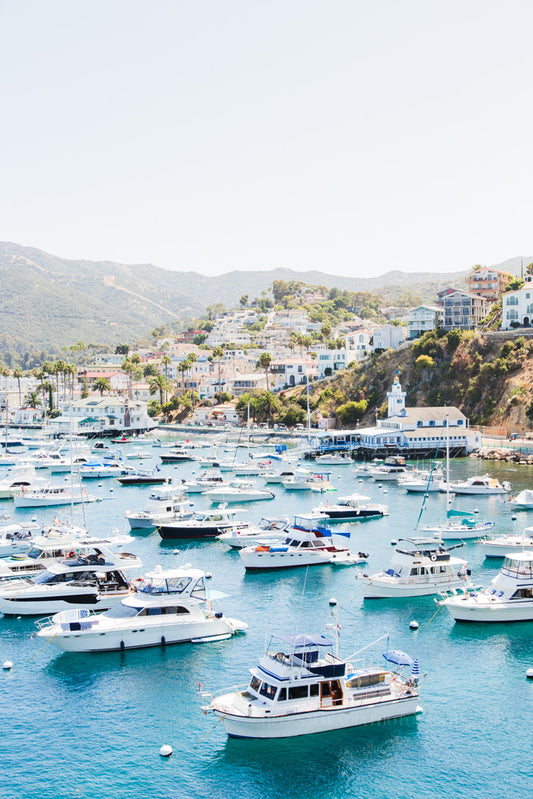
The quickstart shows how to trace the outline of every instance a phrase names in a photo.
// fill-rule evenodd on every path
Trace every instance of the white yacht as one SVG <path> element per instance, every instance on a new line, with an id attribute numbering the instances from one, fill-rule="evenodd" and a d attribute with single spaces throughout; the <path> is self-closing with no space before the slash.
<path id="1" fill-rule="evenodd" d="M 484 535 L 495 526 L 495 522 L 491 520 L 480 520 L 476 518 L 474 513 L 449 510 L 447 513 L 447 520 L 439 524 L 429 525 L 422 528 L 422 533 L 450 541 L 463 541 L 473 539 L 478 539 L 480 535 Z"/>
<path id="2" fill-rule="evenodd" d="M 12 499 L 16 493 L 19 493 L 22 488 L 26 489 L 35 484 L 36 480 L 35 468 L 32 464 L 24 463 L 10 469 L 8 474 L 0 480 L 0 499 Z"/>
<path id="3" fill-rule="evenodd" d="M 110 461 L 106 462 L 89 462 L 79 467 L 79 473 L 82 479 L 96 479 L 120 477 L 130 474 L 134 474 L 136 470 L 126 465 L 119 461 Z"/>
<path id="4" fill-rule="evenodd" d="M 89 494 L 86 489 L 82 489 L 77 487 L 61 486 L 46 486 L 46 487 L 31 489 L 22 489 L 20 494 L 14 495 L 14 503 L 16 508 L 39 507 L 51 507 L 65 505 L 77 504 L 97 501 L 98 497 Z"/>
<path id="5" fill-rule="evenodd" d="M 252 524 L 245 526 L 237 524 L 231 529 L 217 536 L 218 539 L 232 548 L 240 549 L 258 544 L 273 544 L 282 542 L 286 537 L 289 520 L 288 518 L 280 519 L 264 518 L 256 525 Z"/>
<path id="6" fill-rule="evenodd" d="M 533 621 L 533 552 L 517 552 L 506 555 L 500 572 L 491 582 L 492 587 L 469 591 L 465 594 L 446 596 L 438 604 L 446 608 L 456 621 L 471 622 L 500 622 Z"/>
<path id="7" fill-rule="evenodd" d="M 367 559 L 362 553 L 358 556 L 345 547 L 340 547 L 334 544 L 331 529 L 327 526 L 328 518 L 322 514 L 297 514 L 292 524 L 288 527 L 284 541 L 272 545 L 264 544 L 242 548 L 239 552 L 246 570 L 276 569 L 329 564 L 338 565 L 353 565 L 357 562 L 363 562 Z"/>
<path id="8" fill-rule="evenodd" d="M 505 480 L 502 485 L 497 478 L 493 478 L 488 475 L 482 476 L 473 476 L 464 481 L 450 484 L 450 491 L 457 494 L 483 496 L 498 495 L 503 495 L 511 490 L 511 484 Z"/>
<path id="9" fill-rule="evenodd" d="M 300 476 L 296 475 L 293 477 L 282 477 L 281 482 L 285 491 L 303 491 L 310 490 L 318 492 L 332 491 L 337 489 L 329 482 L 330 472 L 325 472 L 315 473 L 305 474 Z"/>
<path id="10" fill-rule="evenodd" d="M 228 486 L 230 483 L 223 477 L 219 468 L 213 467 L 200 476 L 186 480 L 182 480 L 181 488 L 188 493 L 203 493 L 213 488 Z"/>
<path id="11" fill-rule="evenodd" d="M 60 649 L 71 652 L 96 652 L 158 646 L 187 642 L 194 643 L 223 640 L 248 628 L 245 623 L 213 611 L 210 600 L 211 591 L 207 588 L 205 572 L 186 566 L 165 571 L 159 566 L 134 582 L 134 590 L 121 600 L 120 604 L 103 613 L 94 613 L 84 608 L 66 610 L 56 614 L 51 618 L 36 622 L 38 629 L 37 636 L 49 640 Z"/>
<path id="12" fill-rule="evenodd" d="M 133 512 L 128 510 L 124 513 L 131 529 L 147 529 L 156 527 L 168 521 L 193 518 L 194 513 L 189 502 L 185 500 L 182 492 L 171 486 L 162 486 L 152 490 L 143 511 Z"/>
<path id="13" fill-rule="evenodd" d="M 313 510 L 328 517 L 331 522 L 342 522 L 361 521 L 376 518 L 380 518 L 390 513 L 387 505 L 371 502 L 369 496 L 358 494 L 353 494 L 348 496 L 339 498 L 335 504 L 324 503 Z"/>
<path id="14" fill-rule="evenodd" d="M 364 599 L 379 598 L 393 598 L 435 595 L 445 589 L 465 586 L 469 579 L 469 572 L 466 561 L 450 555 L 450 549 L 443 546 L 442 542 L 432 538 L 419 537 L 410 539 L 400 539 L 391 561 L 389 569 L 372 575 L 364 574 L 356 574 L 363 584 L 363 595 Z"/>
<path id="15" fill-rule="evenodd" d="M 400 456 L 388 456 L 382 464 L 373 467 L 371 471 L 372 480 L 373 479 L 378 482 L 389 481 L 397 481 L 401 478 L 406 477 L 413 471 L 407 467 L 404 458 Z"/>
<path id="16" fill-rule="evenodd" d="M 409 493 L 431 493 L 446 492 L 447 488 L 445 479 L 441 470 L 435 470 L 432 472 L 424 471 L 416 472 L 404 478 L 401 478 L 398 483 L 399 487 L 403 488 Z"/>
<path id="17" fill-rule="evenodd" d="M 207 498 L 213 503 L 236 503 L 266 500 L 270 500 L 275 498 L 275 494 L 269 489 L 257 487 L 253 482 L 241 481 L 235 481 L 227 485 L 220 486 L 203 492 L 203 496 Z"/>
<path id="18" fill-rule="evenodd" d="M 131 590 L 123 571 L 139 568 L 142 564 L 136 556 L 128 553 L 115 553 L 103 546 L 94 547 L 87 544 L 85 551 L 65 560 L 52 563 L 44 570 L 31 578 L 0 580 L 0 611 L 6 615 L 45 615 L 82 606 L 88 609 L 106 609 L 120 602 Z"/>
<path id="19" fill-rule="evenodd" d="M 419 713 L 422 709 L 418 700 L 419 664 L 404 654 L 405 661 L 413 664 L 412 675 L 407 677 L 377 665 L 362 667 L 340 658 L 337 651 L 333 653 L 333 642 L 319 634 L 300 633 L 272 638 L 263 656 L 252 670 L 250 684 L 210 697 L 210 704 L 203 708 L 205 712 L 212 711 L 220 718 L 229 736 L 242 738 L 277 739 L 337 730 Z"/>
<path id="20" fill-rule="evenodd" d="M 247 522 L 236 521 L 235 517 L 238 511 L 227 509 L 223 504 L 219 508 L 207 511 L 195 511 L 190 519 L 171 519 L 163 522 L 157 527 L 157 531 L 163 540 L 188 539 L 193 539 L 211 537 L 216 537 L 222 533 L 235 530 L 236 528 L 245 529 L 249 526 Z"/>
<path id="21" fill-rule="evenodd" d="M 0 558 L 4 558 L 20 554 L 26 552 L 31 545 L 33 533 L 40 529 L 38 523 L 33 523 L 22 525 L 15 523 L 0 526 Z"/>
<path id="22" fill-rule="evenodd" d="M 485 557 L 490 558 L 502 558 L 508 553 L 524 551 L 533 551 L 533 527 L 527 527 L 520 533 L 510 534 L 492 538 L 484 538 L 481 542 L 481 547 Z"/>
<path id="23" fill-rule="evenodd" d="M 333 465 L 337 466 L 342 465 L 352 465 L 353 461 L 348 454 L 338 453 L 330 453 L 328 454 L 324 454 L 316 457 L 315 461 L 319 466 L 324 465 Z"/>

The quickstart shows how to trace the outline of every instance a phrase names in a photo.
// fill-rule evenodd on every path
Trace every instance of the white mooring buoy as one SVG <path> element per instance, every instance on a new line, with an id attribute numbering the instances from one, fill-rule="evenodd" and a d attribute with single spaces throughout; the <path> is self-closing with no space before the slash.
<path id="1" fill-rule="evenodd" d="M 8 670 L 12 669 L 13 665 L 13 662 L 9 660 L 7 660 L 3 662 L 2 666 L 3 670 Z"/>
<path id="2" fill-rule="evenodd" d="M 397 545 L 397 542 L 394 538 L 393 541 L 392 539 L 390 543 L 392 547 Z"/>
<path id="3" fill-rule="evenodd" d="M 529 679 L 533 680 L 533 668 L 528 668 L 526 672 L 526 677 Z"/>
<path id="4" fill-rule="evenodd" d="M 166 744 L 161 746 L 159 753 L 162 757 L 168 757 L 172 755 L 173 751 L 172 747 L 170 745 Z"/>
<path id="5" fill-rule="evenodd" d="M 515 521 L 517 518 L 517 516 L 516 515 L 512 515 L 511 518 L 511 520 Z"/>
<path id="6" fill-rule="evenodd" d="M 418 629 L 419 625 L 419 623 L 415 620 L 414 620 L 410 622 L 410 629 L 414 630 Z"/>

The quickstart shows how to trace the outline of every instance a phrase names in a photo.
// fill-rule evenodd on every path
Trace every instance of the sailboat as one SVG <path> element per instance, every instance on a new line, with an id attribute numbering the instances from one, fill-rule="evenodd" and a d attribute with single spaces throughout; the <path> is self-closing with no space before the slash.
<path id="1" fill-rule="evenodd" d="M 446 540 L 456 540 L 461 541 L 477 538 L 494 527 L 495 521 L 478 520 L 473 512 L 455 510 L 450 508 L 451 501 L 450 496 L 449 436 L 449 417 L 446 417 L 446 495 L 447 507 L 446 520 L 440 524 L 424 527 L 422 532 Z"/>

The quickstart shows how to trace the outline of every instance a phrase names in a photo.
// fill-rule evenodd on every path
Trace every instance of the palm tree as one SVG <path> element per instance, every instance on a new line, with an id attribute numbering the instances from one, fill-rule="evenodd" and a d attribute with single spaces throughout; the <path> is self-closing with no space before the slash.
<path id="1" fill-rule="evenodd" d="M 171 359 L 168 355 L 164 355 L 161 359 L 161 362 L 164 368 L 165 376 L 168 380 L 168 367 L 171 363 Z"/>
<path id="2" fill-rule="evenodd" d="M 269 390 L 268 375 L 270 366 L 272 362 L 272 356 L 267 352 L 262 353 L 259 359 L 259 366 L 265 370 L 266 380 L 266 387 L 267 393 Z"/>
<path id="3" fill-rule="evenodd" d="M 218 365 L 218 394 L 220 400 L 220 395 L 222 391 L 221 380 L 221 360 L 224 356 L 224 349 L 220 346 L 218 346 L 213 349 L 212 356 L 217 361 Z"/>
<path id="4" fill-rule="evenodd" d="M 35 409 L 39 405 L 41 404 L 41 400 L 40 400 L 36 391 L 32 391 L 28 393 L 25 399 L 26 404 L 30 407 Z"/>
<path id="5" fill-rule="evenodd" d="M 281 405 L 280 399 L 271 392 L 267 390 L 267 391 L 259 393 L 256 397 L 257 414 L 271 422 L 272 414 L 279 412 Z"/>
<path id="6" fill-rule="evenodd" d="M 100 377 L 94 382 L 93 387 L 97 392 L 98 390 L 102 398 L 105 391 L 111 392 L 111 384 L 109 379 L 104 377 Z"/>
<path id="7" fill-rule="evenodd" d="M 149 389 L 150 395 L 155 395 L 159 390 L 160 400 L 160 404 L 163 405 L 166 393 L 172 389 L 172 385 L 169 379 L 165 375 L 159 374 L 149 378 Z"/>
<path id="8" fill-rule="evenodd" d="M 20 381 L 23 376 L 23 371 L 19 368 L 18 367 L 13 370 L 13 377 L 16 378 L 18 386 L 19 400 L 19 406 L 22 406 L 21 388 L 21 384 Z"/>

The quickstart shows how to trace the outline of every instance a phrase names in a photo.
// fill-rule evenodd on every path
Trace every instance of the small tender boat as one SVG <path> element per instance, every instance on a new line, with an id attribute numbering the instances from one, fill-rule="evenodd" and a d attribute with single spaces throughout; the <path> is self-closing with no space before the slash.
<path id="1" fill-rule="evenodd" d="M 356 574 L 363 584 L 363 599 L 380 598 L 392 598 L 426 596 L 440 593 L 444 589 L 466 586 L 469 579 L 469 572 L 466 561 L 450 555 L 450 549 L 445 547 L 440 541 L 430 538 L 400 539 L 388 569 L 373 575 Z"/>
<path id="2" fill-rule="evenodd" d="M 288 527 L 284 541 L 272 545 L 266 544 L 242 548 L 239 552 L 246 570 L 277 569 L 330 564 L 337 565 L 353 565 L 357 562 L 363 562 L 367 559 L 361 552 L 358 557 L 347 548 L 336 546 L 333 542 L 331 529 L 327 526 L 328 518 L 322 514 L 297 514 L 292 524 Z"/>
<path id="3" fill-rule="evenodd" d="M 212 711 L 221 719 L 228 736 L 240 738 L 277 739 L 337 730 L 419 713 L 422 709 L 418 703 L 419 664 L 404 653 L 394 651 L 383 655 L 412 665 L 411 677 L 405 677 L 398 671 L 392 672 L 378 665 L 362 666 L 339 658 L 338 645 L 333 653 L 333 642 L 319 634 L 301 633 L 273 637 L 256 667 L 251 670 L 252 677 L 249 684 L 211 697 L 210 705 L 203 707 L 205 712 Z"/>
<path id="4" fill-rule="evenodd" d="M 339 498 L 335 504 L 324 503 L 313 510 L 322 514 L 328 517 L 331 522 L 340 522 L 368 520 L 374 518 L 380 518 L 390 513 L 387 505 L 369 502 L 370 497 L 362 494 L 353 494 L 348 496 Z"/>
<path id="5" fill-rule="evenodd" d="M 525 489 L 516 496 L 509 499 L 509 504 L 513 506 L 518 509 L 533 509 L 533 490 L 529 489 Z"/>
<path id="6" fill-rule="evenodd" d="M 446 608 L 456 621 L 469 622 L 508 622 L 533 620 L 533 552 L 518 552 L 506 555 L 500 572 L 491 582 L 491 588 L 473 589 L 464 594 L 445 596 L 438 604 Z"/>
<path id="7" fill-rule="evenodd" d="M 492 558 L 502 558 L 508 553 L 519 551 L 533 551 L 533 527 L 526 527 L 522 533 L 505 535 L 493 538 L 484 538 L 481 542 L 481 547 L 485 557 Z"/>
<path id="8" fill-rule="evenodd" d="M 492 495 L 502 495 L 510 491 L 511 487 L 510 483 L 506 481 L 502 484 L 499 480 L 488 475 L 481 476 L 473 476 L 464 481 L 450 484 L 450 491 L 456 494 L 487 496 Z"/>
<path id="9" fill-rule="evenodd" d="M 207 588 L 205 572 L 189 567 L 165 570 L 158 566 L 153 570 L 134 582 L 134 591 L 122 599 L 120 604 L 103 613 L 91 613 L 85 608 L 62 611 L 51 618 L 36 622 L 38 629 L 37 636 L 49 640 L 60 649 L 71 652 L 95 652 L 167 645 L 191 641 L 195 643 L 227 639 L 238 632 L 242 632 L 248 627 L 245 623 L 212 610 L 210 600 L 211 591 Z"/>

